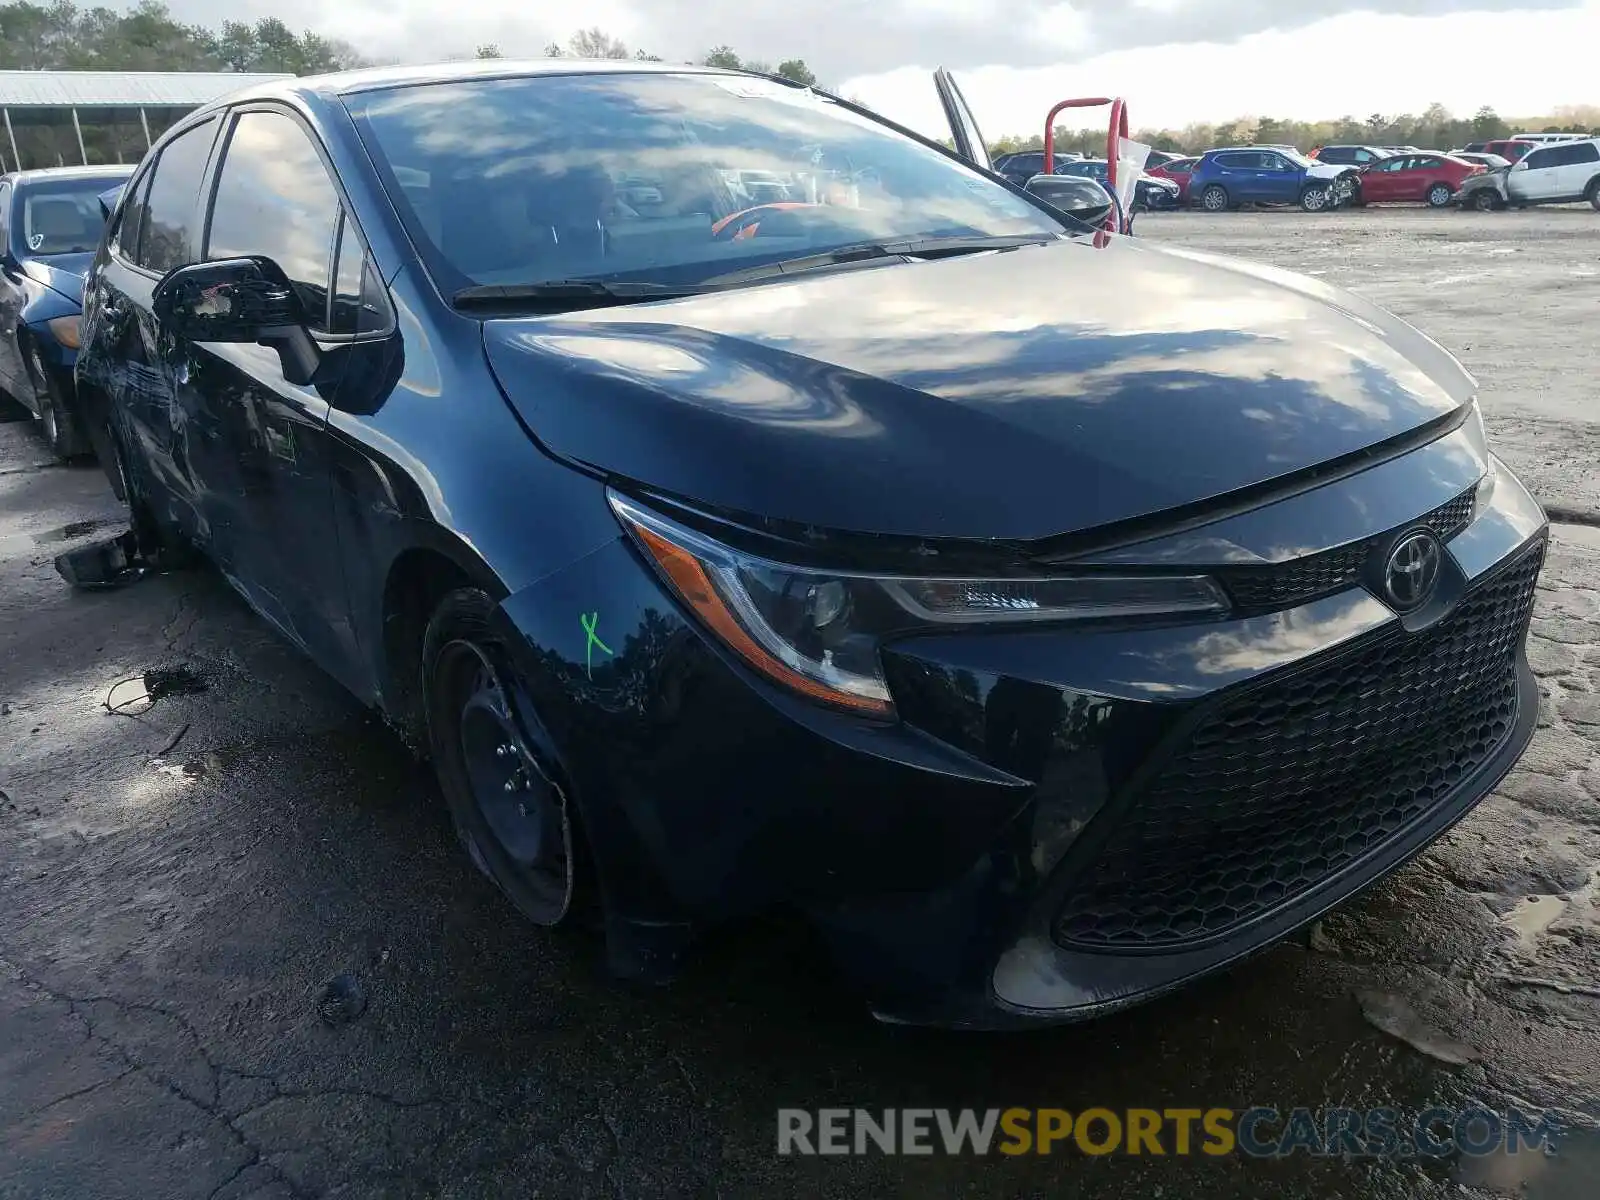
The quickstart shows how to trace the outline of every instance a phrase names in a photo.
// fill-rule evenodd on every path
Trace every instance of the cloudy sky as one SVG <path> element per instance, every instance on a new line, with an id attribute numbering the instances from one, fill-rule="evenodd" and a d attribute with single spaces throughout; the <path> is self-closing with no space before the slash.
<path id="1" fill-rule="evenodd" d="M 1462 113 L 1488 102 L 1507 115 L 1542 113 L 1563 105 L 1600 103 L 1600 0 L 838 0 L 591 0 L 583 7 L 564 0 L 342 0 L 336 8 L 308 0 L 169 0 L 179 18 L 209 25 L 275 13 L 291 25 L 347 40 L 371 56 L 414 62 L 470 52 L 478 43 L 495 42 L 509 55 L 536 55 L 550 40 L 564 41 L 580 20 L 671 60 L 694 58 L 720 42 L 753 59 L 803 58 L 825 81 L 922 130 L 943 132 L 927 73 L 940 64 L 955 70 L 989 137 L 1032 129 L 1052 101 L 1069 95 L 1122 94 L 1135 124 L 1169 126 L 1248 115 L 1315 117 L 1421 110 L 1434 99 Z"/>

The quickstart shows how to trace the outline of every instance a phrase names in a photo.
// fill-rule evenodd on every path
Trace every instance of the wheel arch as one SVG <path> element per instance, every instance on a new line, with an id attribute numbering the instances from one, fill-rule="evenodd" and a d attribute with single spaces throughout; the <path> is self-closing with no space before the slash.
<path id="1" fill-rule="evenodd" d="M 455 589 L 471 587 L 484 591 L 496 604 L 509 593 L 497 575 L 469 546 L 449 532 L 434 526 L 432 534 L 425 534 L 395 555 L 386 569 L 382 592 L 375 669 L 382 710 L 414 747 L 425 752 L 422 659 L 424 638 L 429 621 L 443 598 Z"/>

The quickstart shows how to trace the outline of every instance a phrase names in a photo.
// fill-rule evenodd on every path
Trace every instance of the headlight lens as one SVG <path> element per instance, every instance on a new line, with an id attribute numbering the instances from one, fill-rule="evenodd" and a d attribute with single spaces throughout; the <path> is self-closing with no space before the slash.
<path id="1" fill-rule="evenodd" d="M 1206 577 L 1085 575 L 1066 578 L 1012 579 L 949 579 L 828 572 L 777 563 L 741 552 L 645 509 L 612 492 L 611 507 L 671 587 L 725 646 L 768 678 L 811 699 L 867 715 L 891 717 L 893 706 L 878 651 L 886 636 L 941 627 L 1046 622 L 1160 614 L 1206 614 L 1226 611 L 1228 603 L 1218 584 Z"/>
<path id="2" fill-rule="evenodd" d="M 68 349 L 77 350 L 80 345 L 80 331 L 81 317 L 76 315 L 53 318 L 46 322 L 52 334 L 61 345 Z"/>

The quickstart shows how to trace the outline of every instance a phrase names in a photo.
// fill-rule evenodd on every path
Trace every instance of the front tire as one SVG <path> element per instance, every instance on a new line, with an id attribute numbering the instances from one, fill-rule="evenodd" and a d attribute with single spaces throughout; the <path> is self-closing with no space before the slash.
<path id="1" fill-rule="evenodd" d="M 1589 185 L 1587 192 L 1587 198 L 1592 207 L 1595 211 L 1600 212 L 1600 178 L 1596 178 Z"/>
<path id="2" fill-rule="evenodd" d="M 518 680 L 506 649 L 490 626 L 494 603 L 482 590 L 468 588 L 449 592 L 437 607 L 424 636 L 422 662 L 427 724 L 432 759 L 456 833 L 473 862 L 532 923 L 549 928 L 561 925 L 575 911 L 580 893 L 580 837 L 574 808 L 546 756 L 527 689 Z"/>
<path id="3" fill-rule="evenodd" d="M 46 442 L 60 461 L 69 462 L 88 454 L 89 448 L 80 430 L 74 413 L 62 390 L 41 359 L 36 347 L 30 346 L 28 350 L 30 369 L 34 377 L 38 398 L 40 426 Z"/>
<path id="4" fill-rule="evenodd" d="M 1436 209 L 1447 207 L 1451 204 L 1454 197 L 1454 191 L 1446 184 L 1440 183 L 1432 186 L 1427 193 L 1426 200 L 1428 206 Z"/>
<path id="5" fill-rule="evenodd" d="M 1299 203 L 1303 211 L 1310 213 L 1316 213 L 1328 210 L 1332 204 L 1332 195 L 1331 186 L 1319 185 L 1306 187 L 1302 192 Z"/>
<path id="6" fill-rule="evenodd" d="M 1206 187 L 1203 191 L 1200 198 L 1201 206 L 1207 212 L 1216 213 L 1225 212 L 1231 203 L 1226 189 L 1220 185 L 1214 184 Z"/>
<path id="7" fill-rule="evenodd" d="M 1472 195 L 1469 206 L 1473 211 L 1484 212 L 1497 211 L 1504 207 L 1504 204 L 1491 188 L 1481 188 Z"/>

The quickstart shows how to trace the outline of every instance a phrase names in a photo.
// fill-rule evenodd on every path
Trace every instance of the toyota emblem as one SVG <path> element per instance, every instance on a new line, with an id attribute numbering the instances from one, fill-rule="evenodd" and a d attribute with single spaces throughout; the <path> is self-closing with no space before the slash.
<path id="1" fill-rule="evenodd" d="M 1432 595 L 1438 582 L 1442 560 L 1442 547 L 1437 537 L 1429 530 L 1423 529 L 1406 534 L 1396 542 L 1385 563 L 1383 582 L 1386 601 L 1398 612 L 1407 613 L 1423 605 Z"/>

